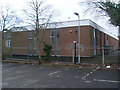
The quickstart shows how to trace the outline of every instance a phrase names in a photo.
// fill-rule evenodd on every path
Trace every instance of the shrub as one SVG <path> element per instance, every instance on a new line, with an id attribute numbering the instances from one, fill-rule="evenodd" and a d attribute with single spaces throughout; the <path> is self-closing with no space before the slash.
<path id="1" fill-rule="evenodd" d="M 50 45 L 45 42 L 43 44 L 43 51 L 44 51 L 46 55 L 46 59 L 47 61 L 49 57 L 52 49 L 52 46 Z"/>

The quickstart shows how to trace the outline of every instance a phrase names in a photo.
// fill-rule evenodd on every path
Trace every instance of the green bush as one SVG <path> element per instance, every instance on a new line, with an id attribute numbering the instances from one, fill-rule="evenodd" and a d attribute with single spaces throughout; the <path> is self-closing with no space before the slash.
<path id="1" fill-rule="evenodd" d="M 46 61 L 47 61 L 50 55 L 52 48 L 53 47 L 45 42 L 43 44 L 43 51 L 45 52 L 46 56 Z"/>

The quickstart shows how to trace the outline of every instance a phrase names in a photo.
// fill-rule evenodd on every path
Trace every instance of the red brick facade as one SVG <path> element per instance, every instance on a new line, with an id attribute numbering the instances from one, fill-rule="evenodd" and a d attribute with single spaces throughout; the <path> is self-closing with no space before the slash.
<path id="1" fill-rule="evenodd" d="M 53 49 L 52 50 L 51 55 L 56 56 L 71 56 L 73 55 L 73 51 L 74 47 L 73 41 L 77 41 L 78 43 L 78 26 L 68 26 L 64 27 L 48 28 L 45 30 L 39 30 L 39 37 L 38 41 L 35 37 L 36 35 L 34 29 L 33 31 L 29 31 L 13 32 L 12 34 L 11 45 L 12 47 L 4 47 L 4 53 L 4 54 L 8 54 L 12 53 L 14 55 L 38 55 L 38 45 L 41 49 L 42 55 L 44 55 L 44 53 L 42 49 L 43 47 L 43 42 L 45 42 L 52 45 Z M 82 57 L 89 57 L 102 54 L 101 53 L 101 50 L 103 46 L 109 46 L 113 48 L 111 49 L 115 49 L 114 50 L 118 48 L 118 40 L 103 32 L 91 25 L 81 25 L 80 28 L 80 45 L 81 49 L 80 52 Z M 5 41 L 7 40 L 4 40 L 4 46 L 5 46 Z M 78 47 L 77 50 L 78 52 Z"/>

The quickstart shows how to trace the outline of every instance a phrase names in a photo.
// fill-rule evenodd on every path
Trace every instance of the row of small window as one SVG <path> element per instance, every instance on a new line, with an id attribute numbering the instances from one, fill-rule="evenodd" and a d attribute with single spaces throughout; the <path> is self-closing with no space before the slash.
<path id="1" fill-rule="evenodd" d="M 5 45 L 7 47 L 11 47 L 11 40 L 6 40 Z"/>
<path id="2" fill-rule="evenodd" d="M 29 39 L 32 39 L 32 32 L 29 32 Z M 34 34 L 34 38 L 37 38 L 37 35 L 35 31 Z"/>

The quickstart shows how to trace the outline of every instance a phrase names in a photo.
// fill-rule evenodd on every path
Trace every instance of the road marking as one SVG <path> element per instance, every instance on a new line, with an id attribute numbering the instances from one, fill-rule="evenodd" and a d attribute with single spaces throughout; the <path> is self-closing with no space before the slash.
<path id="1" fill-rule="evenodd" d="M 98 69 L 101 67 L 98 67 L 92 71 L 84 76 L 83 75 L 82 80 L 85 80 L 86 76 L 87 77 Z"/>
<path id="2" fill-rule="evenodd" d="M 39 82 L 39 80 L 28 80 L 27 83 L 26 83 L 23 85 L 21 86 L 26 87 L 29 85 L 33 84 L 37 82 Z"/>
<path id="3" fill-rule="evenodd" d="M 62 71 L 60 70 L 56 71 L 52 73 L 47 74 L 50 75 L 56 74 Z M 70 68 L 66 68 L 64 69 L 65 71 L 69 69 Z"/>
<path id="4" fill-rule="evenodd" d="M 70 68 L 65 68 L 65 70 L 68 70 Z"/>
<path id="5" fill-rule="evenodd" d="M 85 81 L 87 79 L 84 78 L 83 80 Z"/>
<path id="6" fill-rule="evenodd" d="M 83 79 L 81 80 L 84 80 L 85 76 L 81 78 Z"/>
<path id="7" fill-rule="evenodd" d="M 56 76 L 59 78 L 61 76 Z"/>
<path id="8" fill-rule="evenodd" d="M 17 67 L 10 67 L 6 69 L 5 69 L 3 66 L 2 71 L 9 71 L 15 69 Z"/>
<path id="9" fill-rule="evenodd" d="M 87 83 L 92 83 L 92 81 L 84 81 Z"/>
<path id="10" fill-rule="evenodd" d="M 90 72 L 91 75 L 93 72 Z"/>
<path id="11" fill-rule="evenodd" d="M 10 77 L 4 80 L 7 81 L 17 79 L 24 77 L 21 75 L 22 76 Z"/>
<path id="12" fill-rule="evenodd" d="M 50 75 L 51 75 L 61 72 L 61 70 L 57 71 L 56 71 L 52 73 L 47 74 Z"/>
<path id="13" fill-rule="evenodd" d="M 88 77 L 90 74 L 87 74 Z"/>
<path id="14" fill-rule="evenodd" d="M 96 70 L 100 68 L 101 67 L 97 67 Z"/>
<path id="15" fill-rule="evenodd" d="M 74 76 L 75 78 L 79 78 L 79 76 Z"/>
<path id="16" fill-rule="evenodd" d="M 5 70 L 3 66 L 2 71 L 4 72 L 8 72 L 17 68 L 18 68 L 18 69 L 27 67 L 27 65 L 25 65 L 21 66 L 23 65 L 16 67 L 9 67 L 6 69 Z"/>
<path id="17" fill-rule="evenodd" d="M 120 81 L 116 81 L 110 80 L 106 80 L 94 79 L 94 81 L 106 82 L 118 83 L 120 83 Z"/>
<path id="18" fill-rule="evenodd" d="M 45 67 L 40 67 L 40 69 L 43 69 Z"/>

